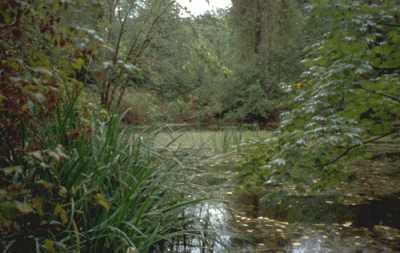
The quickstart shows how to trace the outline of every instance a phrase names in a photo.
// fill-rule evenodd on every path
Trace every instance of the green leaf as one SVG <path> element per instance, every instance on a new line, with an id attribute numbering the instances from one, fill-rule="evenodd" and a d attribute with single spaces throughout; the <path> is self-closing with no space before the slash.
<path id="1" fill-rule="evenodd" d="M 78 70 L 80 70 L 85 62 L 84 59 L 80 58 L 76 58 L 72 63 L 71 65 L 73 69 Z"/>
<path id="2" fill-rule="evenodd" d="M 51 240 L 47 239 L 46 239 L 43 244 L 43 248 L 47 251 L 45 252 L 54 253 L 56 253 L 57 252 L 55 246 L 55 242 Z"/>
<path id="3" fill-rule="evenodd" d="M 111 205 L 104 195 L 100 193 L 98 193 L 95 195 L 95 199 L 96 203 L 105 209 L 108 210 L 111 208 Z"/>

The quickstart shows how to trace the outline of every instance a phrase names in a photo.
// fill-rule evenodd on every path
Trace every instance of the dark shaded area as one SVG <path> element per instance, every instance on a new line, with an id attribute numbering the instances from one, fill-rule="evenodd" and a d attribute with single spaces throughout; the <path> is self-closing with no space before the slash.
<path id="1" fill-rule="evenodd" d="M 308 223 L 341 223 L 351 221 L 353 226 L 364 227 L 371 229 L 376 225 L 382 225 L 396 228 L 400 228 L 400 192 L 377 199 L 372 200 L 362 204 L 346 205 L 339 203 L 337 197 L 333 196 L 325 196 L 287 197 L 279 201 L 266 203 L 264 209 L 257 212 L 266 214 L 269 217 L 280 220 L 285 220 L 291 223 L 297 222 Z"/>

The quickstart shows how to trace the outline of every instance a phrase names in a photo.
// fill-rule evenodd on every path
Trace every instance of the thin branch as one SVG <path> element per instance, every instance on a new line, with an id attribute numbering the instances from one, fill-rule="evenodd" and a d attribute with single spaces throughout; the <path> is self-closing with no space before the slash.
<path id="1" fill-rule="evenodd" d="M 333 164 L 337 162 L 346 156 L 353 150 L 361 146 L 366 144 L 371 143 L 384 138 L 393 134 L 397 133 L 397 130 L 391 130 L 393 131 L 384 134 L 380 136 L 374 137 L 370 139 L 363 142 L 364 143 L 354 145 L 349 147 L 338 156 L 330 161 L 326 163 L 321 165 L 322 168 L 326 167 Z"/>
<path id="2" fill-rule="evenodd" d="M 392 27 L 400 28 L 400 24 L 394 23 L 380 23 L 380 25 L 382 25 Z"/>
<path id="3" fill-rule="evenodd" d="M 137 38 L 132 44 L 130 48 L 126 57 L 126 60 L 128 60 L 132 55 L 136 48 L 137 49 L 138 49 L 137 53 L 134 55 L 134 59 L 136 59 L 140 56 L 151 40 L 152 40 L 151 35 L 154 29 L 161 18 L 168 10 L 172 5 L 176 3 L 177 2 L 173 1 L 168 5 L 160 12 L 158 16 L 157 15 L 151 24 L 149 29 L 144 37 L 144 40 L 141 46 L 136 47 Z"/>
<path id="4" fill-rule="evenodd" d="M 125 26 L 128 19 L 130 13 L 134 7 L 136 3 L 136 1 L 133 1 L 130 5 L 121 23 L 120 29 L 117 41 L 115 53 L 113 61 L 114 65 L 117 61 L 121 45 L 122 38 L 124 33 L 125 33 Z"/>
<path id="5" fill-rule="evenodd" d="M 377 91 L 368 89 L 361 86 L 357 86 L 357 88 L 361 89 L 369 93 L 370 93 L 380 96 L 390 99 L 396 102 L 400 103 L 400 98 L 392 95 L 387 94 Z"/>
<path id="6" fill-rule="evenodd" d="M 136 0 L 135 0 L 130 3 L 129 7 L 124 16 L 122 21 L 120 20 L 121 23 L 120 28 L 118 35 L 117 41 L 115 47 L 115 51 L 112 62 L 113 62 L 114 67 L 115 66 L 118 60 L 119 53 L 121 48 L 122 38 L 126 30 L 125 29 L 126 24 L 130 13 L 136 4 Z M 112 98 L 115 92 L 115 87 L 113 90 L 112 85 L 112 81 L 110 80 L 106 80 L 104 85 L 103 86 L 105 90 L 104 93 L 104 103 L 108 109 L 110 107 L 112 102 Z M 118 0 L 117 0 L 114 3 L 117 5 L 111 6 L 115 13 L 115 8 L 117 8 Z M 111 27 L 110 30 L 111 32 Z"/>

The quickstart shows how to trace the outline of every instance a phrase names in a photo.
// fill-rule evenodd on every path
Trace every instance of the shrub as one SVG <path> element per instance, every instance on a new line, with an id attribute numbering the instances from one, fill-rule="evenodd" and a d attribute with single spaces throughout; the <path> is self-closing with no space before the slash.
<path id="1" fill-rule="evenodd" d="M 57 112 L 53 120 L 46 122 L 37 131 L 42 146 L 35 151 L 28 153 L 21 158 L 21 163 L 1 169 L 1 186 L 0 225 L 2 233 L 0 243 L 7 252 L 27 252 L 35 248 L 49 252 L 125 252 L 128 247 L 135 247 L 141 252 L 147 252 L 167 244 L 169 240 L 184 234 L 183 229 L 188 223 L 188 219 L 183 216 L 183 208 L 197 200 L 185 200 L 179 192 L 171 186 L 177 182 L 177 174 L 181 172 L 177 159 L 158 153 L 150 144 L 146 144 L 143 139 L 123 128 L 117 115 L 110 115 L 103 111 L 92 114 L 90 119 L 83 119 L 79 112 L 78 97 L 70 97 L 57 106 Z"/>

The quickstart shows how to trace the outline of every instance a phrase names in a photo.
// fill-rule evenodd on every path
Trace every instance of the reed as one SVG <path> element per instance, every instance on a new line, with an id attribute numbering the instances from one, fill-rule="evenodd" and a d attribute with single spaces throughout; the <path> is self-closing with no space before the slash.
<path id="1" fill-rule="evenodd" d="M 16 210 L 22 211 L 14 216 L 3 216 L 3 202 L 0 206 L 1 221 L 14 222 L 19 225 L 3 233 L 4 237 L 0 241 L 0 246 L 7 248 L 6 252 L 36 252 L 65 252 L 123 252 L 135 250 L 139 252 L 165 252 L 172 242 L 189 235 L 201 234 L 188 228 L 194 218 L 184 212 L 187 207 L 197 205 L 201 199 L 189 198 L 185 184 L 185 175 L 189 172 L 176 151 L 174 154 L 163 151 L 122 125 L 120 116 L 107 114 L 103 111 L 91 113 L 83 117 L 83 108 L 79 105 L 77 96 L 72 96 L 60 104 L 54 119 L 44 123 L 36 132 L 41 140 L 37 145 L 37 150 L 21 158 L 20 170 L 8 174 L 3 179 L 6 184 L 24 187 L 24 196 L 8 197 L 7 205 L 12 207 L 13 203 L 23 203 L 24 210 L 17 205 Z M 186 155 L 185 162 L 191 158 Z"/>

